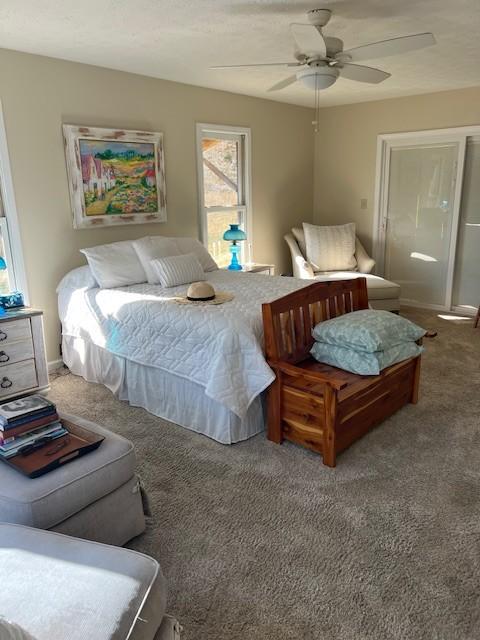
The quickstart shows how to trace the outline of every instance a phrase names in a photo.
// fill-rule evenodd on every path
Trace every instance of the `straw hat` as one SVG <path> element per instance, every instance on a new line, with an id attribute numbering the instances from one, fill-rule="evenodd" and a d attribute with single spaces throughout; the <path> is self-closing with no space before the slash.
<path id="1" fill-rule="evenodd" d="M 177 303 L 183 304 L 206 305 L 204 304 L 216 305 L 231 301 L 234 297 L 232 294 L 224 292 L 216 292 L 214 288 L 210 283 L 204 281 L 191 283 L 185 296 L 180 296 L 173 299 Z"/>
<path id="2" fill-rule="evenodd" d="M 190 285 L 187 291 L 187 299 L 190 301 L 209 301 L 215 299 L 215 291 L 212 285 L 207 282 L 203 281 L 199 282 L 195 282 Z"/>

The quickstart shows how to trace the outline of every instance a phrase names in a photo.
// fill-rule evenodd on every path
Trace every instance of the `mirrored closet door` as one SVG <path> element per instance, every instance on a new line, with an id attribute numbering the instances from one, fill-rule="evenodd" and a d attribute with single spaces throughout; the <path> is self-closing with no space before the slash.
<path id="1" fill-rule="evenodd" d="M 377 206 L 375 251 L 379 273 L 402 286 L 402 303 L 445 310 L 452 309 L 473 312 L 480 302 L 480 126 L 478 136 L 468 135 L 473 128 L 380 136 L 377 178 Z"/>
<path id="2" fill-rule="evenodd" d="M 480 137 L 467 139 L 463 180 L 454 273 L 452 304 L 455 309 L 474 313 L 480 303 Z"/>

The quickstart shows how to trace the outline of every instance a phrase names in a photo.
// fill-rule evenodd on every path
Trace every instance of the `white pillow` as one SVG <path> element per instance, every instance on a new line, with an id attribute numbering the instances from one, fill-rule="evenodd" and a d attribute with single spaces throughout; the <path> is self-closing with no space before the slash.
<path id="1" fill-rule="evenodd" d="M 73 269 L 64 276 L 58 285 L 56 290 L 57 294 L 61 289 L 91 289 L 99 286 L 93 275 L 88 264 L 83 266 Z"/>
<path id="2" fill-rule="evenodd" d="M 147 279 L 150 284 L 159 284 L 158 276 L 150 264 L 152 260 L 180 254 L 176 241 L 171 238 L 160 236 L 149 236 L 140 239 L 133 242 L 133 246 L 144 269 Z"/>
<path id="3" fill-rule="evenodd" d="M 318 226 L 307 223 L 303 223 L 303 228 L 305 233 L 306 253 L 306 258 L 312 264 L 314 271 L 344 271 L 355 270 L 357 265 L 355 254 L 355 223 L 349 223 L 344 225 L 326 226 Z"/>
<path id="4" fill-rule="evenodd" d="M 197 257 L 205 272 L 209 272 L 214 270 L 218 270 L 218 266 L 203 244 L 197 239 L 189 237 L 175 237 L 180 254 L 193 253 Z"/>
<path id="5" fill-rule="evenodd" d="M 205 280 L 205 273 L 197 257 L 193 254 L 187 254 L 183 255 L 173 256 L 151 260 L 151 267 L 155 272 L 162 287 L 170 287 Z"/>
<path id="6" fill-rule="evenodd" d="M 147 278 L 144 270 L 131 241 L 122 241 L 119 242 L 88 248 L 80 250 L 86 257 L 94 277 L 101 288 L 112 288 L 146 282 Z"/>

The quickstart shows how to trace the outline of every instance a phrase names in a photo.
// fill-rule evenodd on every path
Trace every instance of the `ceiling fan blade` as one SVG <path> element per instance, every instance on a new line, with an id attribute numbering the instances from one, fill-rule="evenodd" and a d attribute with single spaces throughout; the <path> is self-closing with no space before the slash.
<path id="1" fill-rule="evenodd" d="M 297 79 L 296 75 L 292 75 L 277 83 L 268 89 L 269 92 L 277 91 L 282 89 L 292 84 L 297 81 Z"/>
<path id="2" fill-rule="evenodd" d="M 340 69 L 340 76 L 351 80 L 368 83 L 376 84 L 385 80 L 392 75 L 381 70 L 366 66 L 346 63 L 343 63 Z"/>
<path id="3" fill-rule="evenodd" d="M 436 44 L 436 41 L 432 33 L 423 33 L 419 34 L 400 37 L 365 45 L 345 51 L 338 55 L 337 59 L 342 60 L 346 60 L 354 62 L 366 60 L 374 58 L 380 58 L 405 53 Z"/>
<path id="4" fill-rule="evenodd" d="M 298 50 L 306 54 L 317 54 L 322 56 L 326 56 L 326 45 L 323 37 L 321 33 L 314 25 L 293 23 L 289 26 Z"/>
<path id="5" fill-rule="evenodd" d="M 249 64 L 225 65 L 212 66 L 208 68 L 211 70 L 226 69 L 235 69 L 265 67 L 274 67 L 278 66 L 285 67 L 292 67 L 303 66 L 303 63 L 299 62 L 279 62 L 277 63 L 271 63 Z"/>

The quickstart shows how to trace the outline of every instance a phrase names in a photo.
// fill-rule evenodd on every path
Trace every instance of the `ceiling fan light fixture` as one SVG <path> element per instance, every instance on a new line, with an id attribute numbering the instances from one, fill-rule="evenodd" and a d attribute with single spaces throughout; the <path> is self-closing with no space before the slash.
<path id="1" fill-rule="evenodd" d="M 303 85 L 312 90 L 323 90 L 328 88 L 335 83 L 339 75 L 339 71 L 336 67 L 324 66 L 319 67 L 309 67 L 297 73 L 297 78 Z"/>

